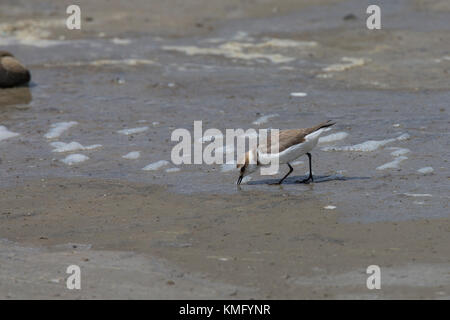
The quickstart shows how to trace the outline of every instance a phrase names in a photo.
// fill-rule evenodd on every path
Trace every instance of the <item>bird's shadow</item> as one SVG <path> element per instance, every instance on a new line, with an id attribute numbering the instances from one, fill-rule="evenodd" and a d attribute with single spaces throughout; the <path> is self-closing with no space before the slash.
<path id="1" fill-rule="evenodd" d="M 320 183 L 332 181 L 340 181 L 357 180 L 361 180 L 370 179 L 370 177 L 349 177 L 341 175 L 329 175 L 325 176 L 315 175 L 314 178 L 314 183 Z M 284 180 L 282 184 L 283 185 L 303 184 L 301 181 L 305 180 L 308 176 L 297 176 L 289 177 Z M 262 179 L 264 180 L 250 181 L 245 184 L 250 185 L 262 185 L 266 184 L 267 185 L 275 184 L 281 179 Z"/>

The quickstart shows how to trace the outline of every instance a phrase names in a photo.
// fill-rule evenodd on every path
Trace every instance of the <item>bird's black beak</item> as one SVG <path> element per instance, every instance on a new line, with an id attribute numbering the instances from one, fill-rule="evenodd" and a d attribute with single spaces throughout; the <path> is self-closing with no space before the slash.
<path id="1" fill-rule="evenodd" d="M 240 175 L 237 182 L 237 185 L 240 185 L 243 178 L 243 175 Z"/>

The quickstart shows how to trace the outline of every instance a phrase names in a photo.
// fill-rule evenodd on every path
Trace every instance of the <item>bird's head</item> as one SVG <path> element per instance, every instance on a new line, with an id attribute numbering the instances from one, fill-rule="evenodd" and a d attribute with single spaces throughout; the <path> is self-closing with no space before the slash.
<path id="1" fill-rule="evenodd" d="M 243 161 L 239 161 L 236 166 L 240 171 L 240 174 L 236 185 L 240 185 L 244 177 L 252 173 L 257 170 L 258 165 L 257 164 L 257 155 L 255 151 L 250 151 L 245 154 L 245 159 L 244 157 Z"/>

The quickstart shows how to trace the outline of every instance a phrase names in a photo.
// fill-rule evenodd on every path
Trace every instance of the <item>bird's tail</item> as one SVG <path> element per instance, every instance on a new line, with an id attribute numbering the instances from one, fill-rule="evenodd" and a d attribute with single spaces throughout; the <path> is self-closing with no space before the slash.
<path id="1" fill-rule="evenodd" d="M 321 123 L 315 126 L 308 129 L 309 132 L 311 133 L 318 130 L 322 128 L 326 128 L 331 126 L 335 124 L 337 122 L 331 121 L 333 120 L 328 120 L 328 121 Z"/>

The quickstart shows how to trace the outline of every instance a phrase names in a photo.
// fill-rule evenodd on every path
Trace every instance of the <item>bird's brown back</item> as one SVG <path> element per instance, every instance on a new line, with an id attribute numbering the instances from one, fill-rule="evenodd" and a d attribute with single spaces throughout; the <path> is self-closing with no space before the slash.
<path id="1" fill-rule="evenodd" d="M 263 153 L 281 152 L 294 145 L 304 142 L 306 136 L 322 128 L 328 127 L 333 125 L 336 123 L 329 120 L 329 121 L 321 123 L 313 127 L 307 128 L 295 129 L 279 130 L 279 139 L 278 150 L 275 150 L 277 145 L 272 143 L 271 134 L 267 134 L 267 143 L 261 143 L 258 148 Z"/>

